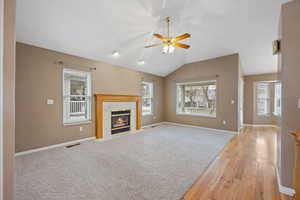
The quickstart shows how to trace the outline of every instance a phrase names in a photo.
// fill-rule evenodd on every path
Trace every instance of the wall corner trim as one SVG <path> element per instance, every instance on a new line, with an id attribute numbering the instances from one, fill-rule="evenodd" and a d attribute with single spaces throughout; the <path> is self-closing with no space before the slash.
<path id="1" fill-rule="evenodd" d="M 281 181 L 278 168 L 276 166 L 276 174 L 277 180 L 279 191 L 280 193 L 293 197 L 296 193 L 294 189 L 292 188 L 286 187 L 282 185 L 281 186 Z"/>
<path id="2" fill-rule="evenodd" d="M 89 138 L 79 139 L 81 140 L 76 140 L 68 142 L 57 144 L 44 147 L 30 150 L 16 153 L 15 152 L 15 156 L 18 156 L 25 155 L 41 151 L 43 151 L 59 147 L 62 147 L 70 145 L 77 143 L 91 141 L 91 140 L 95 140 L 97 138 L 95 137 L 87 137 Z"/>
<path id="3" fill-rule="evenodd" d="M 4 184 L 4 173 L 3 169 L 4 163 L 4 155 L 3 150 L 4 152 L 3 146 L 4 142 L 3 141 L 3 61 L 4 39 L 4 1 L 2 0 L 0 0 L 0 200 L 3 200 L 4 196 L 3 188 Z"/>

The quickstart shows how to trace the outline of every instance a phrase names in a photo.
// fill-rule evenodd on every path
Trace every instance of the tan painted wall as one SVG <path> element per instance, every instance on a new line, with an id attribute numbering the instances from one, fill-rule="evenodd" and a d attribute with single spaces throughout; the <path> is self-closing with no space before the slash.
<path id="1" fill-rule="evenodd" d="M 283 93 L 282 111 L 280 142 L 281 140 L 281 168 L 279 169 L 282 185 L 288 187 L 292 187 L 293 183 L 294 152 L 294 143 L 293 138 L 289 135 L 289 131 L 297 129 L 300 130 L 300 110 L 298 107 L 298 99 L 300 99 L 300 86 L 299 82 L 300 68 L 300 58 L 299 54 L 300 50 L 300 0 L 297 0 L 283 5 L 281 16 L 281 30 L 280 32 L 282 36 L 281 47 L 281 68 L 281 77 Z"/>
<path id="2" fill-rule="evenodd" d="M 278 74 L 276 73 L 271 73 L 273 74 L 268 74 L 254 75 L 244 76 L 244 124 L 266 124 L 275 125 L 277 124 L 277 120 L 278 118 L 276 116 L 272 115 L 268 117 L 257 116 L 254 104 L 254 86 L 256 82 L 265 81 L 271 81 L 278 80 Z M 271 96 L 271 110 L 273 113 L 274 101 L 274 92 L 272 89 Z"/>
<path id="3" fill-rule="evenodd" d="M 239 58 L 238 54 L 233 54 L 235 55 L 226 56 L 208 60 L 184 65 L 180 68 L 166 77 L 165 80 L 165 120 L 170 122 L 181 123 L 219 129 L 229 130 L 234 131 L 238 131 L 238 93 L 239 71 Z M 204 80 L 217 80 L 217 117 L 215 118 L 199 117 L 183 115 L 176 115 L 176 83 L 198 81 L 202 81 Z M 227 121 L 226 125 L 221 124 L 223 120 Z M 231 100 L 235 101 L 234 105 L 231 104 Z M 219 75 L 218 79 L 215 75 Z"/>
<path id="4" fill-rule="evenodd" d="M 16 4 L 15 0 L 5 0 L 4 3 L 4 58 L 3 73 L 4 77 L 3 84 L 3 131 L 4 150 L 4 167 L 3 171 L 4 177 L 4 187 L 3 185 L 4 193 L 4 200 L 13 200 L 14 194 L 14 148 L 15 140 L 14 136 L 15 122 L 15 83 L 15 14 Z"/>
<path id="5" fill-rule="evenodd" d="M 124 94 L 141 95 L 141 80 L 154 81 L 154 115 L 150 116 L 142 117 L 142 125 L 146 125 L 163 121 L 163 78 L 161 77 L 131 70 L 124 68 L 65 54 L 31 46 L 25 44 L 17 43 L 17 50 L 16 65 L 17 69 L 16 76 L 16 152 L 32 149 L 65 142 L 95 136 L 94 117 L 94 108 L 93 111 L 93 123 L 89 124 L 83 125 L 83 132 L 79 132 L 79 126 L 63 126 L 62 99 L 62 73 L 63 67 L 55 64 L 55 61 L 62 60 L 67 63 L 85 66 L 96 67 L 97 71 L 93 71 L 93 89 L 94 93 Z M 47 98 L 55 100 L 55 105 L 46 105 Z M 83 70 L 88 70 L 84 68 L 74 67 Z"/>

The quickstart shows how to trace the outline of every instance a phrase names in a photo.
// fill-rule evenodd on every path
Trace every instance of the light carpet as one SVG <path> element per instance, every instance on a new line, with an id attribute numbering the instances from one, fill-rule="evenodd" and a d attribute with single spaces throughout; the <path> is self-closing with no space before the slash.
<path id="1" fill-rule="evenodd" d="M 16 200 L 176 200 L 181 198 L 213 160 L 230 139 L 234 136 L 233 135 L 217 131 L 186 127 L 165 125 L 144 130 L 135 134 L 130 134 L 102 142 L 96 141 L 87 142 L 75 147 L 67 149 L 63 147 L 16 157 Z"/>

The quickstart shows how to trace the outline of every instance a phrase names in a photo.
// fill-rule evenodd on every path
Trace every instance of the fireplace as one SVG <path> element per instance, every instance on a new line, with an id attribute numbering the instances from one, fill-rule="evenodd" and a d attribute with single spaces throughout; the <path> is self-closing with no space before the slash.
<path id="1" fill-rule="evenodd" d="M 130 115 L 131 111 L 129 110 L 121 110 L 117 111 L 112 111 L 111 114 L 111 134 L 115 134 L 124 132 L 129 131 L 131 130 L 130 123 Z"/>
<path id="2" fill-rule="evenodd" d="M 112 135 L 112 129 L 111 131 L 112 125 L 112 111 L 121 111 L 130 110 L 130 131 L 133 131 L 141 129 L 141 97 L 136 95 L 128 95 L 108 94 L 95 94 L 95 104 L 96 110 L 95 108 L 96 120 L 96 139 L 109 139 Z"/>

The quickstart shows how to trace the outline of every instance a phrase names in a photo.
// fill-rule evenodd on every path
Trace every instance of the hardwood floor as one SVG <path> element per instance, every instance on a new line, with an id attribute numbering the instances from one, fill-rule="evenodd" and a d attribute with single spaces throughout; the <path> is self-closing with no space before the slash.
<path id="1" fill-rule="evenodd" d="M 182 199 L 185 200 L 282 200 L 292 200 L 292 198 L 285 196 L 281 196 L 278 190 L 277 183 L 275 166 L 276 160 L 276 128 L 259 128 L 247 127 L 242 130 L 240 134 L 234 137 L 226 146 L 217 158 L 206 171 L 196 182 L 192 187 L 185 195 Z"/>

